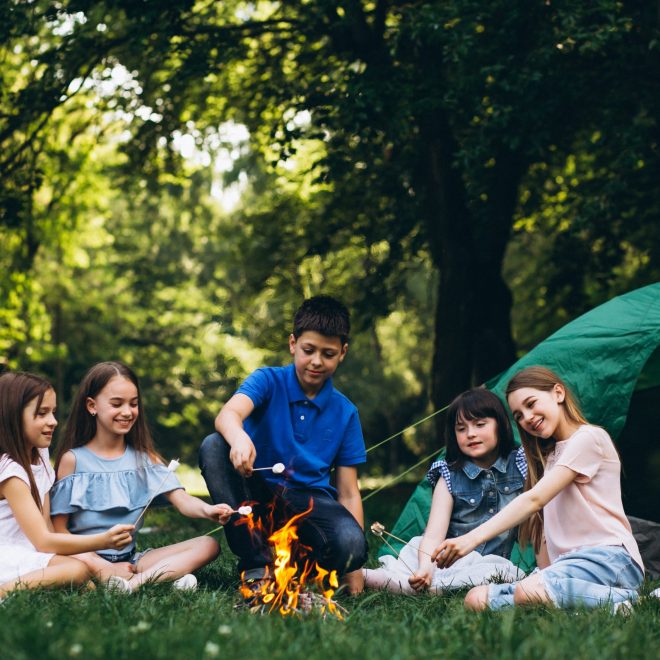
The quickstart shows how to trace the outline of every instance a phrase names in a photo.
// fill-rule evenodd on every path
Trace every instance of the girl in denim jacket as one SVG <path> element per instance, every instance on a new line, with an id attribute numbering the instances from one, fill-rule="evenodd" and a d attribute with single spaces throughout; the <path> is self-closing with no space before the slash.
<path id="1" fill-rule="evenodd" d="M 365 571 L 366 586 L 410 593 L 431 589 L 435 592 L 488 582 L 494 577 L 516 579 L 524 575 L 508 560 L 516 537 L 516 530 L 507 530 L 493 539 L 475 546 L 473 553 L 452 569 L 439 569 L 431 559 L 432 553 L 444 539 L 463 535 L 488 520 L 522 492 L 527 471 L 523 448 L 515 449 L 511 425 L 503 405 L 495 394 L 483 388 L 475 388 L 462 393 L 448 407 L 445 429 L 446 458 L 432 464 L 426 477 L 434 489 L 430 513 L 424 536 L 411 539 L 401 552 L 400 559 L 386 556 L 381 559 L 381 569 Z"/>

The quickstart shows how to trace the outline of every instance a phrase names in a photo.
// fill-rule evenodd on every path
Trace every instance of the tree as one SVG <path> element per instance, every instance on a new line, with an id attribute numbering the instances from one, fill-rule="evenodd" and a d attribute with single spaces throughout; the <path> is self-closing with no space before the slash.
<path id="1" fill-rule="evenodd" d="M 182 0 L 161 3 L 77 1 L 62 10 L 38 1 L 28 8 L 6 1 L 0 8 L 13 26 L 2 35 L 12 75 L 0 118 L 0 144 L 11 165 L 0 201 L 5 232 L 25 232 L 28 256 L 36 251 L 33 204 L 42 183 L 35 175 L 50 157 L 44 138 L 59 104 L 71 107 L 73 90 L 89 90 L 86 81 L 109 81 L 120 63 L 126 72 L 123 82 L 91 109 L 94 125 L 103 126 L 109 111 L 126 118 L 131 138 L 120 143 L 125 159 L 115 172 L 123 182 L 137 176 L 156 199 L 165 181 L 187 174 L 176 148 L 176 133 L 193 135 L 200 148 L 212 155 L 219 125 L 230 119 L 249 126 L 253 162 L 268 163 L 277 183 L 307 163 L 306 193 L 289 195 L 267 175 L 253 181 L 260 200 L 240 215 L 246 226 L 232 249 L 245 248 L 252 274 L 237 278 L 259 309 L 279 307 L 284 311 L 266 315 L 273 329 L 299 295 L 330 281 L 356 310 L 357 326 L 363 329 L 400 307 L 412 264 L 431 262 L 435 273 L 431 400 L 439 407 L 468 385 L 484 381 L 512 361 L 511 293 L 501 273 L 514 226 L 516 232 L 506 271 L 523 301 L 526 282 L 540 279 L 550 294 L 547 307 L 567 314 L 617 288 L 607 271 L 626 272 L 630 284 L 655 275 L 648 263 L 657 255 L 659 238 L 649 222 L 659 209 L 653 183 L 657 178 L 657 21 L 650 6 L 602 0 L 587 6 L 465 0 L 402 2 L 319 1 L 194 3 Z M 542 273 L 520 256 L 520 247 L 531 241 L 545 267 Z M 524 330 L 522 344 L 533 343 L 539 332 Z M 537 245 L 547 232 L 552 235 L 552 248 Z M 18 154 L 33 154 L 18 167 Z M 578 245 L 580 260 L 568 258 Z"/>

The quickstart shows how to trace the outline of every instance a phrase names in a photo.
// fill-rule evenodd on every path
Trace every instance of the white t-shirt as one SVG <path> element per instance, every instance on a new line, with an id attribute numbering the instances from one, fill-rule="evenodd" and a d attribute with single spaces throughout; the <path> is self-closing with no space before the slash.
<path id="1" fill-rule="evenodd" d="M 48 565 L 54 554 L 38 552 L 20 527 L 7 500 L 3 498 L 0 502 L 0 584 Z M 49 461 L 49 453 L 47 449 L 39 449 L 39 463 L 31 466 L 35 481 L 42 504 L 54 481 L 55 475 Z M 0 483 L 15 476 L 30 485 L 29 478 L 25 470 L 6 454 L 1 454 L 0 459 Z"/>

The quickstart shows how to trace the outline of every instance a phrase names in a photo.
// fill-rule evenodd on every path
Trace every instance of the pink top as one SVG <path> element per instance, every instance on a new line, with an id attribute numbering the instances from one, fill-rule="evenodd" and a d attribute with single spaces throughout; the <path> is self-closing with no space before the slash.
<path id="1" fill-rule="evenodd" d="M 620 478 L 621 464 L 612 440 L 603 428 L 584 424 L 567 440 L 556 443 L 554 451 L 548 456 L 545 470 L 546 474 L 555 466 L 565 466 L 578 473 L 577 478 L 544 506 L 544 530 L 550 562 L 554 562 L 560 555 L 585 547 L 612 545 L 624 546 L 635 562 L 644 570 L 643 563 L 629 523 L 624 512 L 621 497 Z"/>

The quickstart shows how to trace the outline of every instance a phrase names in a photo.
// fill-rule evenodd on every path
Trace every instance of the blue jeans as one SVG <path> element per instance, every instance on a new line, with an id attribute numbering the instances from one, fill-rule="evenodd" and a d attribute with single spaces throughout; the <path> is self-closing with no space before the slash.
<path id="1" fill-rule="evenodd" d="M 635 600 L 644 577 L 642 570 L 634 561 L 623 546 L 593 546 L 580 549 L 560 556 L 548 567 L 540 570 L 545 590 L 549 598 L 558 608 L 580 607 L 595 607 L 607 604 L 611 605 L 628 600 Z M 500 609 L 514 605 L 514 592 L 518 583 L 489 585 L 488 601 L 490 609 Z"/>
<path id="2" fill-rule="evenodd" d="M 307 546 L 312 554 L 305 554 L 327 570 L 336 570 L 340 575 L 360 568 L 367 560 L 367 542 L 363 531 L 351 513 L 328 493 L 319 489 L 288 488 L 281 485 L 273 486 L 256 473 L 247 480 L 236 471 L 229 458 L 230 447 L 220 434 L 214 433 L 204 438 L 199 453 L 199 465 L 213 502 L 230 504 L 234 510 L 248 501 L 253 509 L 254 518 L 261 521 L 265 532 L 254 529 L 250 532 L 242 517 L 235 513 L 224 528 L 230 549 L 239 557 L 239 572 L 245 571 L 247 578 L 260 577 L 273 562 L 272 548 L 267 541 L 268 536 L 283 525 L 294 516 L 307 510 L 311 502 L 312 510 L 298 524 L 299 546 Z"/>

